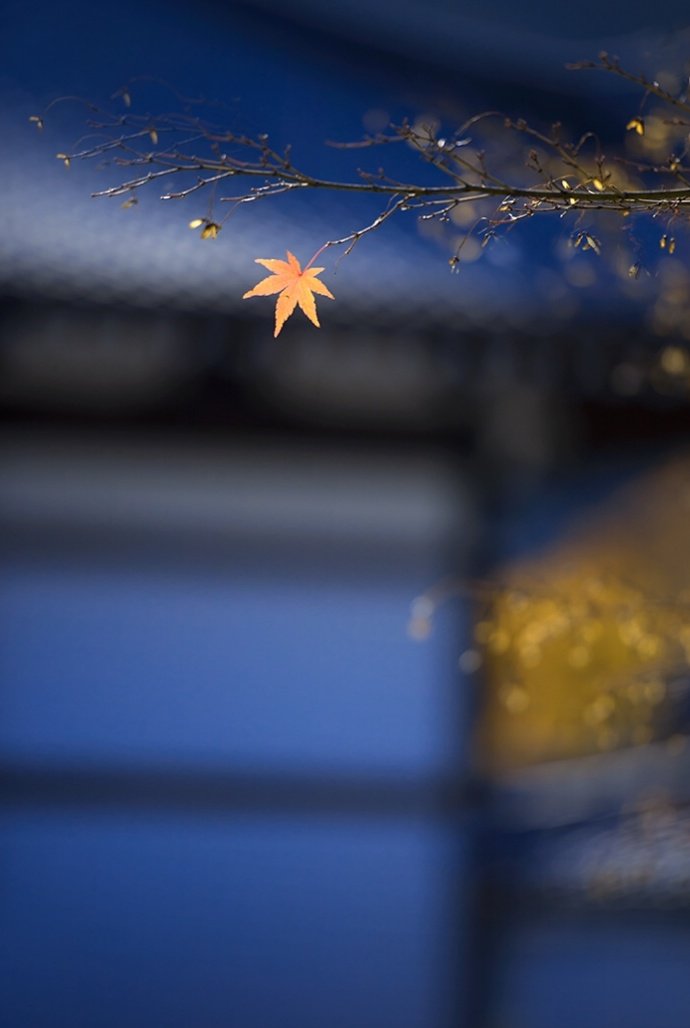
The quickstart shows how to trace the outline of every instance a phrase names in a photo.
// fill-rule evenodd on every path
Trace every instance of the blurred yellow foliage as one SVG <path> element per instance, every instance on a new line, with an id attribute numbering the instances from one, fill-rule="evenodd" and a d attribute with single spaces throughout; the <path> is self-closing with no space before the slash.
<path id="1" fill-rule="evenodd" d="M 667 681 L 690 663 L 690 547 L 687 542 L 690 513 L 690 457 L 680 458 L 636 480 L 575 532 L 539 556 L 505 567 L 500 585 L 485 604 L 474 630 L 475 644 L 482 654 L 487 694 L 481 751 L 494 770 L 645 743 L 659 737 L 662 711 L 668 695 Z"/>

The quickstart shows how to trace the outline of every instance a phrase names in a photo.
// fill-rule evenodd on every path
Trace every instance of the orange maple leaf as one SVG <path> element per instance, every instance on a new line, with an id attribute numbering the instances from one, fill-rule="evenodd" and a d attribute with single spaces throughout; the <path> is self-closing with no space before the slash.
<path id="1" fill-rule="evenodd" d="M 256 263 L 263 264 L 272 274 L 263 279 L 252 289 L 243 295 L 243 299 L 255 296 L 266 296 L 279 293 L 276 304 L 274 337 L 278 336 L 285 322 L 298 305 L 304 313 L 315 326 L 320 327 L 314 297 L 315 293 L 334 299 L 328 287 L 316 277 L 325 269 L 306 267 L 303 271 L 299 262 L 291 252 L 287 251 L 287 261 L 275 259 L 256 259 Z"/>

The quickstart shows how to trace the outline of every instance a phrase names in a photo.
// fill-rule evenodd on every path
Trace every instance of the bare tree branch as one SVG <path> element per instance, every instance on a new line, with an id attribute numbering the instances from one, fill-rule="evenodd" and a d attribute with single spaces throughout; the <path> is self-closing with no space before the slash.
<path id="1" fill-rule="evenodd" d="M 167 186 L 160 199 L 183 200 L 207 189 L 213 193 L 209 217 L 195 221 L 216 228 L 204 237 L 214 236 L 233 209 L 296 190 L 380 196 L 390 201 L 372 222 L 325 243 L 322 249 L 342 245 L 349 254 L 358 241 L 399 213 L 412 210 L 424 221 L 449 221 L 462 203 L 478 202 L 483 213 L 474 222 L 486 242 L 497 233 L 535 215 L 610 212 L 627 219 L 633 213 L 676 220 L 690 211 L 690 167 L 685 162 L 690 146 L 686 118 L 676 113 L 663 121 L 669 134 L 668 153 L 660 160 L 657 150 L 645 150 L 645 121 L 639 113 L 624 126 L 637 142 L 637 153 L 606 155 L 597 136 L 589 130 L 570 138 L 560 121 L 545 130 L 491 110 L 473 116 L 446 136 L 433 126 L 406 122 L 353 142 L 332 142 L 328 145 L 344 151 L 407 146 L 439 177 L 437 182 L 399 181 L 383 168 L 358 170 L 355 177 L 325 178 L 303 170 L 293 160 L 289 146 L 282 152 L 272 147 L 267 136 L 243 134 L 206 122 L 194 112 L 204 101 L 176 96 L 185 110 L 153 116 L 132 112 L 132 82 L 112 95 L 126 107 L 123 113 L 105 111 L 78 96 L 63 99 L 85 106 L 89 114 L 88 132 L 72 150 L 57 155 L 65 164 L 96 159 L 114 169 L 142 169 L 92 194 L 96 197 L 127 197 L 124 206 L 135 204 L 137 190 L 165 179 Z M 625 70 L 614 57 L 601 53 L 597 61 L 582 62 L 571 67 L 606 71 L 639 87 L 643 103 L 652 100 L 683 114 L 690 114 L 690 105 L 685 94 L 675 96 L 655 81 Z M 575 244 L 599 252 L 600 246 L 590 231 L 583 231 Z M 59 101 L 53 101 L 45 112 L 30 119 L 40 129 Z M 225 203 L 233 206 L 223 217 L 213 217 L 212 206 Z M 218 188 L 227 180 L 240 185 L 232 194 L 221 195 Z M 178 188 L 169 188 L 172 179 L 181 181 Z M 523 140 L 531 144 L 526 155 Z"/>

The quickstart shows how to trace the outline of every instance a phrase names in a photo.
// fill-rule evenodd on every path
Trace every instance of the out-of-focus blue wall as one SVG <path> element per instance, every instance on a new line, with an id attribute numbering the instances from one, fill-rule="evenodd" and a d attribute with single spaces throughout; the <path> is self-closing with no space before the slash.
<path id="1" fill-rule="evenodd" d="M 283 445 L 222 453 L 157 446 L 147 454 L 141 438 L 117 446 L 52 440 L 38 434 L 6 446 L 1 503 L 5 523 L 0 611 L 1 634 L 0 765 L 3 777 L 0 994 L 6 1026 L 171 1025 L 238 1026 L 402 1025 L 417 1028 L 450 1023 L 458 1006 L 454 963 L 463 959 L 467 896 L 459 885 L 472 850 L 470 828 L 457 823 L 442 794 L 467 770 L 467 715 L 458 689 L 456 611 L 440 618 L 431 640 L 421 646 L 406 634 L 411 599 L 443 570 L 463 507 L 451 467 L 435 462 L 346 454 L 340 463 Z"/>

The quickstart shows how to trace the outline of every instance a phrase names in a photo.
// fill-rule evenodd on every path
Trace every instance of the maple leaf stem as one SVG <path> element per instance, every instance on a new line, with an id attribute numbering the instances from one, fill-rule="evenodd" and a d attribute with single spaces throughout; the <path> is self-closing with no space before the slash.
<path id="1" fill-rule="evenodd" d="M 323 252 L 329 247 L 329 242 L 327 242 L 317 249 L 317 250 L 305 265 L 303 270 L 305 271 L 309 269 Z"/>
<path id="2" fill-rule="evenodd" d="M 322 247 L 321 251 L 333 246 L 341 246 L 349 243 L 342 257 L 349 255 L 363 236 L 379 228 L 383 223 L 400 210 L 406 209 L 407 205 L 415 198 L 405 193 L 405 195 L 392 198 L 384 210 L 368 225 L 341 238 L 327 241 Z"/>

